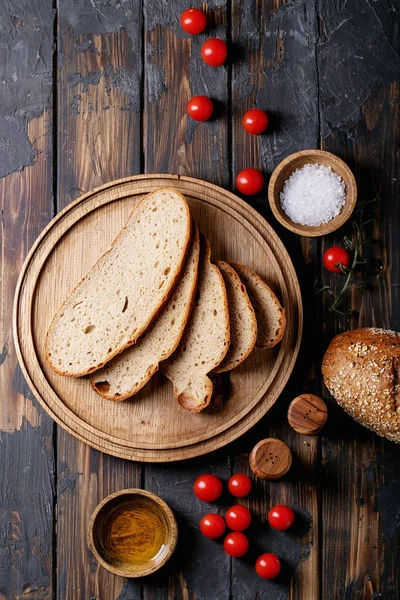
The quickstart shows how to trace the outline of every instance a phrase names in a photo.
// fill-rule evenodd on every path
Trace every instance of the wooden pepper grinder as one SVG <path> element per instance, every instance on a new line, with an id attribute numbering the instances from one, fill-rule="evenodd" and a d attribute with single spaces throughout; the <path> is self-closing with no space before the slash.
<path id="1" fill-rule="evenodd" d="M 257 443 L 251 452 L 249 458 L 249 463 L 252 470 L 258 477 L 268 480 L 275 480 L 284 476 L 288 471 L 292 462 L 292 455 L 290 449 L 285 443 L 278 439 L 272 438 L 266 438 Z"/>

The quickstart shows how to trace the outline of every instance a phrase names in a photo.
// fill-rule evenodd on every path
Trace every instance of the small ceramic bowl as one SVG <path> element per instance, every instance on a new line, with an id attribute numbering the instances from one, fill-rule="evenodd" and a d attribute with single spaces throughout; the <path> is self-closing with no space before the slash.
<path id="1" fill-rule="evenodd" d="M 325 235 L 334 231 L 343 225 L 353 212 L 357 198 L 357 188 L 354 176 L 348 166 L 337 156 L 329 152 L 311 149 L 297 152 L 286 157 L 276 168 L 272 174 L 269 182 L 268 193 L 269 202 L 274 215 L 281 224 L 291 231 L 300 235 L 308 237 L 315 237 Z M 314 164 L 316 163 L 331 167 L 342 179 L 345 185 L 346 198 L 345 203 L 341 211 L 337 216 L 327 223 L 316 226 L 308 226 L 293 222 L 286 214 L 281 207 L 280 194 L 286 181 L 296 169 L 302 168 L 306 164 Z"/>
<path id="2" fill-rule="evenodd" d="M 177 524 L 173 513 L 167 504 L 155 494 L 141 489 L 124 489 L 108 496 L 97 506 L 90 520 L 88 531 L 88 544 L 98 562 L 106 569 L 117 575 L 132 578 L 147 576 L 157 571 L 166 563 L 173 553 L 176 547 L 178 534 Z"/>

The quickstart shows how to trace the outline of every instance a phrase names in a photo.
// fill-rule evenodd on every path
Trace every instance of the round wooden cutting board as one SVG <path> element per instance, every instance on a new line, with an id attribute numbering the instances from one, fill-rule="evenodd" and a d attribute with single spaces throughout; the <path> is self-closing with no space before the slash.
<path id="1" fill-rule="evenodd" d="M 99 450 L 132 460 L 159 462 L 189 458 L 211 451 L 232 441 L 249 429 L 270 409 L 285 385 L 296 360 L 302 331 L 302 308 L 299 284 L 288 254 L 277 236 L 263 218 L 238 197 L 219 187 L 196 179 L 169 175 L 141 175 L 113 182 L 85 194 L 57 215 L 40 236 L 26 259 L 16 290 L 13 323 L 15 343 L 22 370 L 36 397 L 53 419 L 77 438 Z M 216 397 L 211 407 L 199 414 L 188 413 L 178 406 L 173 396 L 171 383 L 159 373 L 133 398 L 119 403 L 105 400 L 93 391 L 87 378 L 76 379 L 59 376 L 51 370 L 44 358 L 44 338 L 52 316 L 65 297 L 111 243 L 137 203 L 147 193 L 159 187 L 174 187 L 186 196 L 192 213 L 200 229 L 210 239 L 212 258 L 241 263 L 253 269 L 266 281 L 279 297 L 286 311 L 287 325 L 283 341 L 271 350 L 257 350 L 236 370 L 215 377 Z"/>

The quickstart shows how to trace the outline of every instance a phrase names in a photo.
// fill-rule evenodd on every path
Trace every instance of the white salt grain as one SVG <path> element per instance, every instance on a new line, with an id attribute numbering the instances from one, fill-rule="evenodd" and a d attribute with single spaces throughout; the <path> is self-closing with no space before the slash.
<path id="1" fill-rule="evenodd" d="M 311 226 L 316 226 L 327 223 L 339 214 L 345 203 L 345 186 L 341 177 L 328 166 L 317 164 L 305 164 L 302 168 L 295 170 L 285 182 L 280 196 L 282 209 L 294 223 Z"/>

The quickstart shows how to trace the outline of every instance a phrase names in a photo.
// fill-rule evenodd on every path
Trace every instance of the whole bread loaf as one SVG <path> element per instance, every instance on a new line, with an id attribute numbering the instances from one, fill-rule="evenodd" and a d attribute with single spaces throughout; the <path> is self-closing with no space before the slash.
<path id="1" fill-rule="evenodd" d="M 136 344 L 126 349 L 103 367 L 90 375 L 91 385 L 96 392 L 105 398 L 116 401 L 121 401 L 137 393 L 149 380 L 157 370 L 160 362 L 167 359 L 175 350 L 182 336 L 189 317 L 195 294 L 197 281 L 200 246 L 198 228 L 194 225 L 191 245 L 183 272 L 180 280 L 176 286 L 170 299 L 153 323 Z"/>
<path id="2" fill-rule="evenodd" d="M 322 369 L 325 384 L 338 403 L 354 418 L 363 425 L 392 441 L 400 442 L 400 381 L 399 377 L 400 359 L 400 333 L 376 328 L 362 328 L 337 335 L 330 344 L 323 360 Z"/>
<path id="3" fill-rule="evenodd" d="M 212 398 L 213 386 L 208 374 L 220 364 L 228 351 L 230 340 L 230 332 L 228 303 L 224 281 L 218 268 L 210 262 L 211 251 L 207 240 L 201 235 L 201 246 L 199 266 L 198 287 L 192 313 L 178 348 L 170 358 L 161 364 L 161 368 L 164 373 L 173 383 L 175 396 L 178 402 L 184 409 L 194 412 L 199 412 L 208 406 Z"/>
<path id="4" fill-rule="evenodd" d="M 45 342 L 46 357 L 53 370 L 62 375 L 77 377 L 88 374 L 101 367 L 124 349 L 135 343 L 150 324 L 169 296 L 183 268 L 191 234 L 191 219 L 185 198 L 176 190 L 164 188 L 147 195 L 135 208 L 109 250 L 103 254 L 70 294 L 56 313 L 50 325 Z"/>

